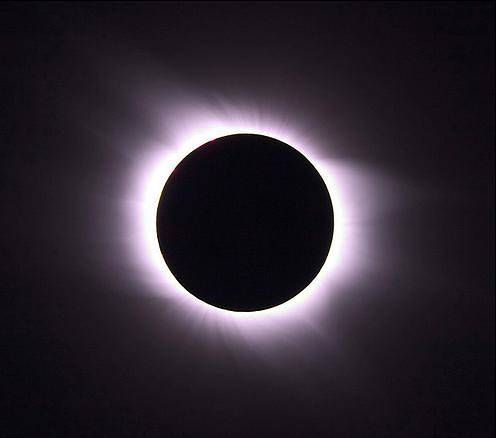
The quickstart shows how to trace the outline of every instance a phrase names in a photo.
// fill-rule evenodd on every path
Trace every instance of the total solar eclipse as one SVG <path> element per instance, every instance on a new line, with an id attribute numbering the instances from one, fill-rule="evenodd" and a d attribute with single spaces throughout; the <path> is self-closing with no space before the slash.
<path id="1" fill-rule="evenodd" d="M 162 191 L 157 211 L 157 236 L 161 252 L 167 265 L 174 276 L 184 288 L 199 299 L 213 306 L 233 311 L 247 312 L 268 309 L 288 301 L 308 286 L 321 270 L 330 249 L 334 223 L 332 203 L 326 185 L 316 169 L 305 156 L 286 143 L 267 136 L 252 134 L 235 134 L 215 139 L 195 149 L 179 163 L 167 180 Z"/>

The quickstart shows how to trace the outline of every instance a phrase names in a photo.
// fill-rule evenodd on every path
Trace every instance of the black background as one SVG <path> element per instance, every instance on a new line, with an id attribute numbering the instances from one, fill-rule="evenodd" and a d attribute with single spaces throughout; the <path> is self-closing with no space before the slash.
<path id="1" fill-rule="evenodd" d="M 1 436 L 192 436 L 489 437 L 493 433 L 494 297 L 494 167 L 494 4 L 474 3 L 228 3 L 1 4 L 1 139 L 1 288 L 3 300 L 0 322 L 1 337 Z M 165 99 L 176 99 L 183 89 L 208 102 L 221 98 L 257 104 L 262 101 L 302 116 L 310 129 L 329 140 L 329 154 L 389 174 L 389 184 L 408 188 L 399 202 L 365 227 L 375 240 L 373 259 L 384 265 L 349 290 L 318 324 L 319 336 L 286 332 L 287 340 L 263 349 L 212 333 L 200 335 L 183 322 L 174 305 L 143 293 L 144 287 L 120 261 L 122 256 L 110 232 L 120 220 L 114 204 L 138 155 L 129 154 L 130 146 L 158 133 L 142 90 L 162 100 L 161 88 L 170 90 Z"/>

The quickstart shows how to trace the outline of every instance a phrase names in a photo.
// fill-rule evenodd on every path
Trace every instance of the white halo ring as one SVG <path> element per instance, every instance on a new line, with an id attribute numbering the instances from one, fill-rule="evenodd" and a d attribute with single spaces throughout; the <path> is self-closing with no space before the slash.
<path id="1" fill-rule="evenodd" d="M 304 136 L 298 136 L 274 122 L 269 127 L 254 123 L 228 121 L 223 123 L 203 120 L 197 129 L 184 129 L 175 141 L 168 142 L 168 146 L 161 144 L 152 144 L 145 150 L 146 156 L 140 158 L 132 186 L 133 192 L 130 196 L 133 206 L 131 214 L 127 203 L 128 230 L 134 230 L 130 241 L 131 258 L 135 265 L 140 265 L 141 277 L 155 294 L 171 299 L 184 308 L 185 314 L 216 328 L 228 326 L 238 331 L 268 335 L 267 330 L 272 331 L 286 328 L 288 322 L 303 321 L 315 327 L 315 315 L 326 307 L 332 289 L 347 277 L 355 264 L 351 252 L 344 249 L 350 245 L 356 250 L 360 243 L 350 241 L 349 227 L 351 212 L 346 210 L 342 192 L 338 179 L 345 179 L 348 187 L 350 173 L 324 158 L 318 158 L 318 148 L 305 143 Z M 334 213 L 334 230 L 330 251 L 319 273 L 308 286 L 293 298 L 277 306 L 264 310 L 248 312 L 232 311 L 215 307 L 202 301 L 186 290 L 176 279 L 167 266 L 160 250 L 156 230 L 156 217 L 159 200 L 165 184 L 175 167 L 192 151 L 211 140 L 225 136 L 239 133 L 260 134 L 277 139 L 295 148 L 309 160 L 323 178 L 330 195 Z"/>

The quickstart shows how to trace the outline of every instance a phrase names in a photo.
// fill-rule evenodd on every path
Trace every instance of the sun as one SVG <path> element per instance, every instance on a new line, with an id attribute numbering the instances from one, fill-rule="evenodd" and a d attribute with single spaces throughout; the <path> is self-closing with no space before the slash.
<path id="1" fill-rule="evenodd" d="M 343 251 L 346 245 L 354 244 L 349 240 L 347 223 L 352 212 L 346 211 L 339 180 L 339 166 L 333 166 L 328 160 L 319 158 L 318 146 L 312 146 L 304 136 L 296 134 L 284 124 L 260 120 L 238 114 L 235 120 L 228 118 L 197 117 L 183 123 L 179 134 L 172 140 L 162 143 L 158 142 L 145 148 L 145 154 L 139 161 L 132 183 L 129 196 L 137 213 L 132 215 L 132 223 L 128 222 L 128 228 L 134 232 L 129 247 L 131 260 L 140 266 L 141 277 L 146 285 L 146 291 L 165 298 L 177 305 L 191 318 L 197 317 L 210 326 L 221 327 L 253 333 L 269 330 L 276 325 L 285 326 L 297 320 L 315 318 L 325 305 L 333 291 L 333 283 L 338 282 L 353 266 L 353 260 L 344 260 L 349 252 Z M 188 154 L 200 146 L 214 139 L 235 134 L 252 134 L 270 137 L 290 145 L 306 157 L 322 177 L 332 200 L 334 215 L 334 229 L 331 249 L 319 273 L 307 287 L 293 298 L 277 306 L 259 311 L 237 312 L 212 306 L 200 300 L 186 290 L 176 279 L 164 261 L 157 238 L 156 219 L 157 210 L 164 185 L 175 168 Z"/>

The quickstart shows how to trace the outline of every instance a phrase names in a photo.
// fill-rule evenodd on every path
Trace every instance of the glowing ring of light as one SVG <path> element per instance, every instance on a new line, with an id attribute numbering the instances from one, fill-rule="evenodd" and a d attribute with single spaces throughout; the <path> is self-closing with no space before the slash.
<path id="1" fill-rule="evenodd" d="M 213 125 L 207 123 L 204 127 L 187 135 L 183 133 L 173 146 L 156 145 L 149 148 L 151 152 L 147 159 L 140 160 L 141 167 L 137 170 L 137 184 L 139 188 L 138 200 L 139 218 L 133 217 L 134 227 L 138 219 L 138 229 L 132 240 L 133 260 L 144 262 L 147 279 L 155 293 L 172 299 L 177 303 L 183 306 L 186 313 L 199 313 L 203 321 L 207 320 L 216 326 L 227 324 L 235 325 L 237 330 L 248 324 L 250 332 L 256 324 L 260 328 L 267 329 L 266 322 L 270 319 L 270 328 L 275 317 L 279 324 L 288 320 L 302 320 L 312 324 L 311 317 L 320 310 L 326 302 L 334 280 L 339 280 L 339 268 L 342 263 L 343 244 L 346 239 L 346 217 L 343 200 L 332 168 L 326 160 L 318 160 L 316 149 L 306 145 L 302 138 L 288 133 L 286 128 L 279 129 L 260 127 L 260 123 L 220 123 Z M 306 157 L 322 176 L 332 200 L 334 212 L 334 229 L 331 249 L 320 272 L 307 287 L 293 298 L 280 305 L 265 310 L 250 312 L 236 312 L 215 307 L 202 301 L 186 290 L 175 278 L 167 266 L 160 250 L 156 230 L 156 213 L 161 194 L 165 183 L 174 169 L 184 157 L 198 147 L 216 138 L 239 133 L 256 134 L 272 137 L 292 146 Z"/>

